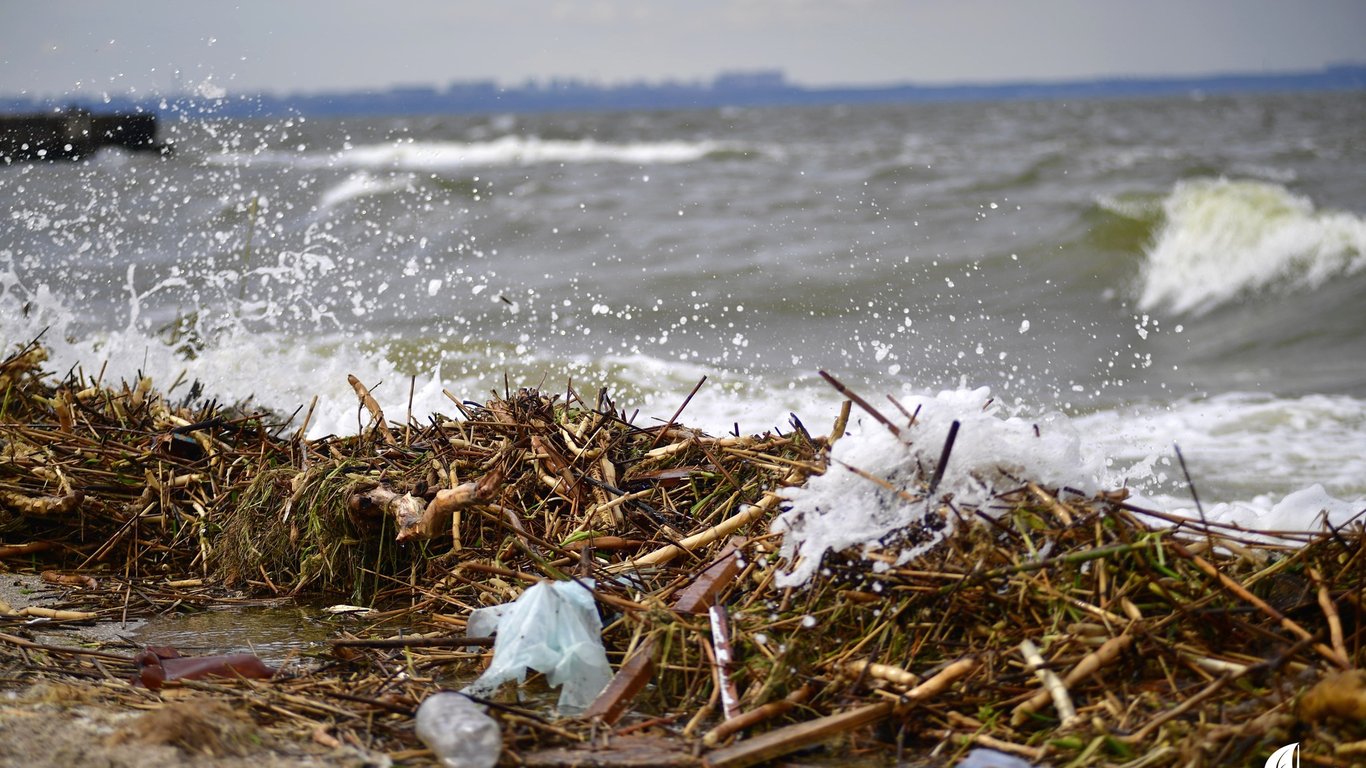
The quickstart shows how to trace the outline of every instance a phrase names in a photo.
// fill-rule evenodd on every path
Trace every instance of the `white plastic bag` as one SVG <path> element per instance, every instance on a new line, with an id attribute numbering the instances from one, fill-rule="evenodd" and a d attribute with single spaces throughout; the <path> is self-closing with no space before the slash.
<path id="1" fill-rule="evenodd" d="M 469 617 L 467 632 L 470 636 L 487 636 L 492 629 L 496 634 L 492 663 L 482 676 L 463 691 L 475 696 L 487 696 L 508 680 L 524 681 L 529 668 L 542 672 L 551 686 L 563 686 L 558 702 L 559 711 L 566 713 L 582 711 L 600 694 L 612 677 L 601 638 L 602 626 L 591 591 L 592 579 L 577 581 L 543 582 L 529 587 L 514 603 L 476 610 Z"/>

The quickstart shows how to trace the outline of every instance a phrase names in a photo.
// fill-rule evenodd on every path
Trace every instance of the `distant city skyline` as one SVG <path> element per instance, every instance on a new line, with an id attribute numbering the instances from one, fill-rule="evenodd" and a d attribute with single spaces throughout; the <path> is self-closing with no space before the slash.
<path id="1" fill-rule="evenodd" d="M 1366 2 L 1355 0 L 1152 0 L 1143 4 L 1110 0 L 956 0 L 504 0 L 488 3 L 412 0 L 379 6 L 357 0 L 214 3 L 180 3 L 163 0 L 83 1 L 10 4 L 0 31 L 0 94 L 42 96 L 70 94 L 287 93 L 446 86 L 457 82 L 490 81 L 506 86 L 571 79 L 604 86 L 629 82 L 708 81 L 725 72 L 783 71 L 790 83 L 822 87 L 913 83 L 926 85 L 1306 71 L 1366 61 Z"/>
<path id="2" fill-rule="evenodd" d="M 558 79 L 503 87 L 491 81 L 461 81 L 444 87 L 426 86 L 268 94 L 91 95 L 67 94 L 56 97 L 0 95 L 0 113 L 29 115 L 52 110 L 76 109 L 71 119 L 82 120 L 82 115 L 112 113 L 192 117 L 264 117 L 284 114 L 322 117 L 686 109 L 986 101 L 1208 97 L 1255 93 L 1366 92 L 1366 64 L 1291 73 L 1243 73 L 1226 75 L 1110 78 L 944 85 L 900 84 L 873 86 L 812 87 L 787 82 L 781 70 L 723 73 L 709 81 L 649 83 L 645 82 L 603 86 L 579 81 Z"/>

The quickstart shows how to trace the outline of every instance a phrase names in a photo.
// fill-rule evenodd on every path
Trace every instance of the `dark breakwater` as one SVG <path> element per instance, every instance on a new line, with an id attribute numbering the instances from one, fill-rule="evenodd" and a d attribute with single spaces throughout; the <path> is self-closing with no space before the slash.
<path id="1" fill-rule="evenodd" d="M 102 147 L 114 146 L 133 151 L 166 154 L 171 146 L 157 141 L 158 118 L 151 113 L 130 113 L 97 115 L 83 109 L 67 109 L 50 113 L 0 115 L 0 162 L 7 163 L 30 161 L 78 160 L 91 155 Z"/>

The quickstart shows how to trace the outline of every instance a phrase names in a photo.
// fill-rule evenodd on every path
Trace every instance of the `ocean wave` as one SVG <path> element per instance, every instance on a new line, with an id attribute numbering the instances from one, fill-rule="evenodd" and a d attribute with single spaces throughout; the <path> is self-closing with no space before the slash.
<path id="1" fill-rule="evenodd" d="M 1186 155 L 1186 150 L 1177 147 L 1163 146 L 1147 146 L 1115 147 L 1106 145 L 1083 154 L 1083 163 L 1094 173 L 1128 172 L 1142 165 L 1153 163 L 1172 163 L 1182 160 Z"/>
<path id="2" fill-rule="evenodd" d="M 1259 292 L 1313 290 L 1334 278 L 1366 270 L 1366 219 L 1348 212 L 1318 211 L 1311 201 L 1276 183 L 1218 178 L 1180 182 L 1163 202 L 1164 221 L 1148 249 L 1141 277 L 1139 306 L 1146 310 L 1165 308 L 1179 314 L 1200 314 Z"/>
<path id="3" fill-rule="evenodd" d="M 355 401 L 345 377 L 352 372 L 367 382 L 390 382 L 375 394 L 395 415 L 406 412 L 409 380 L 416 374 L 414 414 L 449 410 L 441 389 L 477 394 L 502 385 L 504 372 L 516 383 L 573 382 L 591 392 L 604 385 L 626 406 L 649 419 L 671 415 L 694 384 L 706 375 L 708 382 L 689 402 L 681 422 L 719 435 L 738 425 L 747 432 L 786 426 L 789 412 L 802 418 L 814 435 L 828 430 L 840 399 L 816 376 L 799 370 L 724 370 L 683 353 L 645 352 L 567 355 L 529 325 L 519 341 L 498 342 L 482 335 L 466 339 L 441 329 L 413 329 L 426 343 L 399 331 L 376 335 L 337 321 L 348 303 L 329 294 L 314 296 L 311 288 L 340 269 L 342 261 L 322 253 L 286 254 L 245 274 L 127 273 L 125 306 L 93 318 L 78 309 L 85 302 L 11 254 L 0 253 L 0 337 L 19 344 L 43 332 L 54 353 L 53 370 L 109 363 L 109 380 L 134 379 L 140 371 L 162 380 L 199 379 L 213 395 L 228 401 L 250 397 L 284 414 L 320 395 L 310 433 L 355 431 Z M 1226 394 L 1159 405 L 1124 407 L 1070 417 L 1088 457 L 1107 466 L 1097 482 L 1157 494 L 1180 494 L 1185 482 L 1173 469 L 1173 443 L 1182 446 L 1198 485 L 1211 501 L 1236 501 L 1267 493 L 1287 493 L 1315 482 L 1344 497 L 1366 496 L 1366 400 L 1346 395 Z M 169 343 L 163 326 L 177 309 L 193 313 L 196 348 L 186 355 L 183 343 Z M 414 279 L 442 289 L 435 272 L 422 272 Z M 903 399 L 929 396 L 914 388 L 900 392 Z M 1015 416 L 997 407 L 992 418 Z M 244 299 L 242 281 L 253 287 Z"/>
<path id="4" fill-rule="evenodd" d="M 1103 195 L 1097 198 L 1095 204 L 1097 209 L 1116 216 L 1146 224 L 1154 224 L 1160 221 L 1163 211 L 1161 198 L 1152 194 L 1136 193 L 1115 195 Z"/>
<path id="5" fill-rule="evenodd" d="M 1162 206 L 1160 197 L 1147 194 L 1101 195 L 1083 215 L 1086 226 L 1085 241 L 1090 247 L 1116 251 L 1127 255 L 1138 251 L 1151 240 L 1153 231 L 1159 226 L 1162 216 Z"/>
<path id="6" fill-rule="evenodd" d="M 145 375 L 164 386 L 175 380 L 200 382 L 208 396 L 220 401 L 250 403 L 287 416 L 319 397 L 308 435 L 349 434 L 357 430 L 355 395 L 345 377 L 352 372 L 368 384 L 390 381 L 388 398 L 406 404 L 407 400 L 407 376 L 381 357 L 367 352 L 362 345 L 340 336 L 312 333 L 303 338 L 295 334 L 248 329 L 247 315 L 254 313 L 269 326 L 292 301 L 284 298 L 258 305 L 243 300 L 229 314 L 191 311 L 193 336 L 169 341 L 156 327 L 154 296 L 187 281 L 172 278 L 158 280 L 152 288 L 135 288 L 135 271 L 129 269 L 127 310 L 110 314 L 102 326 L 90 327 L 77 307 L 79 302 L 33 275 L 22 275 L 12 262 L 0 261 L 0 338 L 16 345 L 38 337 L 49 352 L 48 370 L 101 369 L 105 382 L 134 381 Z M 441 408 L 442 384 L 439 374 L 417 378 L 413 408 Z M 279 283 L 302 282 L 328 267 L 323 266 L 265 267 Z"/>
<path id="7" fill-rule="evenodd" d="M 267 150 L 253 153 L 231 153 L 209 157 L 209 163 L 231 166 L 265 164 L 374 170 L 437 171 L 478 167 L 523 166 L 551 163 L 619 163 L 639 165 L 687 163 L 713 156 L 733 156 L 750 152 L 745 147 L 714 141 L 677 141 L 606 143 L 593 140 L 544 139 L 533 136 L 505 136 L 487 141 L 466 142 L 405 140 L 356 146 L 333 153 L 292 153 Z"/>

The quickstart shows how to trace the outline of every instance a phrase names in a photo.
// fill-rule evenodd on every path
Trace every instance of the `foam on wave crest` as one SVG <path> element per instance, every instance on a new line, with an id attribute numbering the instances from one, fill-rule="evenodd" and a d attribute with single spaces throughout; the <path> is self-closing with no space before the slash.
<path id="1" fill-rule="evenodd" d="M 1203 179 L 1179 183 L 1163 203 L 1165 221 L 1149 248 L 1143 271 L 1139 304 L 1145 311 L 1165 307 L 1177 313 L 1201 314 L 1254 293 L 1275 289 L 1311 290 L 1336 277 L 1366 270 L 1366 219 L 1346 212 L 1317 211 L 1311 201 L 1273 183 L 1247 180 Z"/>

